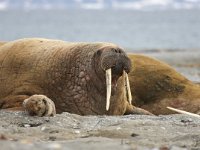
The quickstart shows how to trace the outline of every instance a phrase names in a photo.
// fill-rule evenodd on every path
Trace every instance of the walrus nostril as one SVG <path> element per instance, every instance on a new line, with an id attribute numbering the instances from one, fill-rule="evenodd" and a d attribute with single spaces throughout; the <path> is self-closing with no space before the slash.
<path id="1" fill-rule="evenodd" d="M 119 54 L 123 53 L 124 52 L 120 49 L 112 49 L 112 51 Z"/>
<path id="2" fill-rule="evenodd" d="M 120 49 L 118 49 L 118 53 L 120 53 L 120 54 L 124 52 Z"/>

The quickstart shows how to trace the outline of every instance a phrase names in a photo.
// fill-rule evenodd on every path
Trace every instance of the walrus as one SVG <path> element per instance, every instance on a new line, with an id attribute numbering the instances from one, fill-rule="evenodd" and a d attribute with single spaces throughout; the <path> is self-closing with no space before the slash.
<path id="1" fill-rule="evenodd" d="M 198 114 L 200 113 L 200 85 L 194 83 L 179 73 L 169 65 L 154 58 L 139 54 L 130 54 L 128 55 L 131 60 L 133 68 L 129 74 L 129 78 L 132 95 L 133 99 L 132 102 L 135 106 L 140 107 L 151 112 L 156 115 L 161 114 L 171 114 L 176 112 L 168 110 L 166 107 L 170 106 L 176 108 L 190 112 Z"/>
<path id="2" fill-rule="evenodd" d="M 8 42 L 2 42 L 4 41 L 1 42 L 0 40 L 0 46 L 1 46 L 7 43 Z"/>
<path id="3" fill-rule="evenodd" d="M 141 114 L 152 114 L 144 110 L 136 107 L 131 104 L 132 97 L 131 96 L 128 75 L 131 69 L 131 62 L 124 50 L 115 44 L 109 43 L 74 43 L 56 40 L 33 38 L 28 39 L 22 39 L 1 44 L 0 49 L 0 109 L 27 111 L 30 115 L 45 116 L 52 116 L 56 113 L 67 112 L 82 115 L 115 115 L 132 114 L 136 113 Z"/>

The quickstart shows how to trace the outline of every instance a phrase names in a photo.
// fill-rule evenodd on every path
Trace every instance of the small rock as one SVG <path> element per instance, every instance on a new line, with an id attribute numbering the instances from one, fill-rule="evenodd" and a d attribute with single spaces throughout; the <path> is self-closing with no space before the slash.
<path id="1" fill-rule="evenodd" d="M 117 127 L 116 130 L 121 130 L 121 127 Z"/>
<path id="2" fill-rule="evenodd" d="M 0 135 L 0 140 L 8 140 L 8 139 L 5 135 L 1 134 Z"/>
<path id="3" fill-rule="evenodd" d="M 139 134 L 133 133 L 132 132 L 131 137 L 135 137 L 140 135 Z"/>
<path id="4" fill-rule="evenodd" d="M 20 143 L 25 144 L 33 144 L 33 142 L 29 140 L 25 139 L 21 140 L 20 139 Z"/>
<path id="5" fill-rule="evenodd" d="M 52 143 L 54 144 L 48 144 L 48 148 L 51 149 L 61 149 L 61 145 L 57 143 Z"/>
<path id="6" fill-rule="evenodd" d="M 165 130 L 166 128 L 165 127 L 161 127 L 161 129 Z"/>
<path id="7" fill-rule="evenodd" d="M 160 150 L 169 150 L 169 148 L 167 146 L 163 146 L 158 149 Z"/>
<path id="8" fill-rule="evenodd" d="M 49 140 L 54 141 L 57 139 L 55 136 L 51 136 L 50 135 Z"/>
<path id="9" fill-rule="evenodd" d="M 74 133 L 79 134 L 80 134 L 80 131 L 79 130 L 75 130 Z"/>
<path id="10" fill-rule="evenodd" d="M 24 127 L 29 128 L 27 127 L 31 127 L 31 125 L 29 124 L 24 124 Z"/>
<path id="11" fill-rule="evenodd" d="M 41 131 L 44 131 L 46 128 L 44 125 L 41 129 Z"/>
<path id="12" fill-rule="evenodd" d="M 192 119 L 190 118 L 188 119 L 182 119 L 181 122 L 184 123 L 188 123 L 192 122 Z"/>

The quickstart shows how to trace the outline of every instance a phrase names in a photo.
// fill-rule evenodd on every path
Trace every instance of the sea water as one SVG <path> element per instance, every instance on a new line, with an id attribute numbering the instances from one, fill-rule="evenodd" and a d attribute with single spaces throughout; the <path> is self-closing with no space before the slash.
<path id="1" fill-rule="evenodd" d="M 39 37 L 64 40 L 69 41 L 81 41 L 90 42 L 101 41 L 112 42 L 129 49 L 149 49 L 153 48 L 174 49 L 183 49 L 200 48 L 200 10 L 176 10 L 154 11 L 142 11 L 120 10 L 34 10 L 30 11 L 18 10 L 9 10 L 5 11 L 0 11 L 0 40 L 2 41 L 13 40 L 21 38 L 34 37 Z"/>

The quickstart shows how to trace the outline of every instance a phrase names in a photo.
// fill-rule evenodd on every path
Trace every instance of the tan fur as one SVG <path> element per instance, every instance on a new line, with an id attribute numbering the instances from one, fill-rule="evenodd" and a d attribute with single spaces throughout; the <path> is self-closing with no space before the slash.
<path id="1" fill-rule="evenodd" d="M 25 99 L 28 99 L 30 103 L 26 103 L 26 110 L 29 106 L 37 110 L 42 104 L 35 107 L 33 99 L 34 99 L 34 94 L 42 94 L 38 100 L 39 101 L 47 97 L 50 103 L 54 100 L 57 112 L 68 111 L 67 105 L 63 103 L 62 97 L 64 97 L 63 93 L 74 93 L 70 86 L 65 92 L 59 92 L 55 93 L 55 89 L 59 90 L 59 89 L 63 90 L 60 84 L 70 84 L 62 79 L 60 83 L 55 81 L 60 78 L 61 72 L 58 71 L 59 67 L 51 64 L 60 64 L 59 60 L 65 52 L 65 48 L 70 49 L 78 47 L 82 48 L 82 43 L 76 44 L 78 43 L 68 43 L 56 40 L 36 39 L 23 39 L 18 41 L 10 42 L 6 44 L 0 44 L 0 60 L 1 64 L 0 69 L 0 107 L 5 109 L 14 110 L 24 110 L 22 104 Z M 169 106 L 195 113 L 199 113 L 200 109 L 200 86 L 191 82 L 168 65 L 160 61 L 143 55 L 133 54 L 129 54 L 129 58 L 131 59 L 133 68 L 129 75 L 133 99 L 133 104 L 136 106 L 141 107 L 155 114 L 166 114 L 175 113 L 165 108 Z M 106 113 L 105 106 L 105 97 L 100 99 L 101 103 L 97 102 L 94 103 L 92 108 L 90 108 L 89 103 L 77 103 L 76 107 L 70 101 L 70 109 L 73 108 L 69 112 L 80 114 L 93 114 L 93 113 L 88 110 L 92 109 L 97 114 L 101 114 L 118 115 L 134 113 L 150 114 L 143 110 L 128 104 L 126 94 L 124 90 L 124 77 L 122 76 L 118 79 L 117 93 L 111 97 L 111 105 L 110 110 Z M 106 49 L 107 47 L 115 49 L 118 46 L 108 43 L 102 43 L 99 48 L 99 44 L 90 46 L 91 52 L 96 49 Z M 50 110 L 50 112 L 46 111 L 45 113 L 50 115 L 54 114 L 53 108 L 54 104 L 44 106 L 45 110 Z M 66 66 L 75 64 L 78 59 L 72 53 L 68 53 L 69 59 L 75 60 L 70 64 Z M 91 80 L 101 83 L 96 77 L 96 76 L 87 77 L 82 81 Z M 55 72 L 55 77 L 48 77 L 50 72 Z M 88 109 L 83 109 L 82 113 L 77 110 L 81 107 L 85 107 Z M 103 90 L 105 85 L 101 84 L 100 89 Z M 97 92 L 91 87 L 91 93 Z M 50 54 L 54 49 L 56 49 L 55 54 Z M 82 61 L 88 60 L 84 56 L 81 60 Z M 80 95 L 75 95 L 79 99 L 83 98 Z M 55 87 L 51 87 L 54 82 L 56 82 Z M 75 86 L 75 91 L 81 87 Z M 74 79 L 80 79 L 77 77 L 71 77 Z M 41 115 L 40 111 L 37 111 L 38 115 Z M 63 71 L 68 68 L 62 68 Z M 37 67 L 36 68 L 32 66 L 33 64 Z M 45 51 L 45 55 L 41 54 Z"/>
<path id="2" fill-rule="evenodd" d="M 189 112 L 198 113 L 200 112 L 200 86 L 191 82 L 182 75 L 176 71 L 171 67 L 165 63 L 147 56 L 136 54 L 129 54 L 129 58 L 131 59 L 133 68 L 129 74 L 129 78 L 133 97 L 133 104 L 139 107 L 141 107 L 155 114 L 166 114 L 175 113 L 165 108 L 168 106 L 175 107 Z"/>
<path id="3" fill-rule="evenodd" d="M 26 109 L 30 115 L 46 116 L 50 116 L 55 114 L 54 106 L 58 113 L 65 111 L 82 115 L 105 115 L 122 115 L 128 111 L 129 113 L 142 113 L 133 107 L 130 107 L 127 100 L 125 88 L 125 77 L 119 73 L 123 71 L 120 68 L 115 77 L 117 84 L 116 92 L 111 97 L 111 103 L 109 111 L 106 111 L 106 101 L 105 69 L 109 69 L 106 67 L 116 67 L 115 64 L 120 63 L 119 68 L 122 66 L 129 72 L 131 63 L 127 56 L 122 49 L 115 45 L 110 43 L 71 43 L 57 40 L 39 39 L 23 39 L 11 42 L 0 46 L 0 108 L 5 109 L 18 110 L 22 110 Z M 144 111 L 144 114 L 149 114 L 148 112 Z M 24 108 L 21 106 L 24 101 Z"/>
<path id="4" fill-rule="evenodd" d="M 4 42 L 0 41 L 0 46 L 1 46 L 7 43 L 8 42 Z"/>

